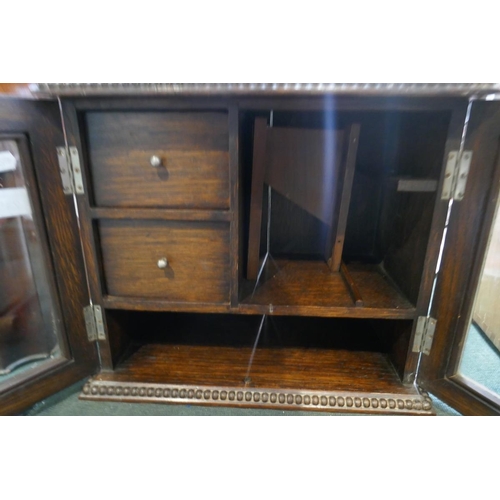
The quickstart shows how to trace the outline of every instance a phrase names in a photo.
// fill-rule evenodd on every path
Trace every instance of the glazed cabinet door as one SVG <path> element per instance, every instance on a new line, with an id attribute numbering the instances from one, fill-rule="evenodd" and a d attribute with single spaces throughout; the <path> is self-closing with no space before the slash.
<path id="1" fill-rule="evenodd" d="M 465 415 L 484 415 L 500 413 L 500 220 L 499 212 L 500 172 L 500 103 L 493 101 L 471 101 L 462 147 L 454 200 L 450 201 L 448 222 L 443 235 L 444 244 L 430 316 L 437 320 L 430 354 L 422 354 L 419 373 L 419 384 Z"/>
<path id="2" fill-rule="evenodd" d="M 65 145 L 57 102 L 30 101 L 4 98 L 0 100 L 0 414 L 17 414 L 36 402 L 94 372 L 98 363 L 96 348 L 87 338 L 83 309 L 89 302 L 73 195 L 64 195 L 56 148 Z"/>

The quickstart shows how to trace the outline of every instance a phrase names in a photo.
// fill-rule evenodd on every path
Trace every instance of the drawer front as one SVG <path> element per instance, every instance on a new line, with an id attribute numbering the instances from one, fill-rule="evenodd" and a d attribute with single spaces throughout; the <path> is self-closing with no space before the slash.
<path id="1" fill-rule="evenodd" d="M 229 209 L 229 184 L 228 127 L 227 114 L 220 112 L 91 112 L 86 115 L 88 146 L 95 205 L 107 207 L 157 207 L 211 209 Z M 152 166 L 151 160 L 154 156 L 161 160 L 160 166 Z"/>
<path id="2" fill-rule="evenodd" d="M 178 302 L 192 302 L 225 303 L 229 302 L 229 223 L 176 222 L 123 220 L 102 220 L 99 228 L 105 280 L 108 294 L 114 296 L 155 298 Z"/>

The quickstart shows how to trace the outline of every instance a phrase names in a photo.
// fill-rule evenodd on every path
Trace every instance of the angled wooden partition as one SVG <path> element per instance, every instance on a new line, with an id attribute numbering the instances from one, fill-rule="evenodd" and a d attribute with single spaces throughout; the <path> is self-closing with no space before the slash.
<path id="1" fill-rule="evenodd" d="M 262 215 L 263 191 L 264 184 L 269 186 L 310 214 L 329 226 L 325 257 L 331 270 L 335 272 L 339 272 L 353 179 L 360 127 L 357 123 L 345 129 L 310 129 L 275 127 L 268 127 L 266 118 L 258 117 L 254 123 L 253 161 L 248 254 L 247 267 L 247 278 L 253 280 L 257 278 L 259 263 L 259 256 Z"/>

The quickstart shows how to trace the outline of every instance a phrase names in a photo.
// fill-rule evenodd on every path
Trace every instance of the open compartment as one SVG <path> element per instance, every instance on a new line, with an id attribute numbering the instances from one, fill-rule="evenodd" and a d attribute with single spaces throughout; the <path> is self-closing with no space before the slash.
<path id="1" fill-rule="evenodd" d="M 309 314 L 319 316 L 349 316 L 358 317 L 413 318 L 419 293 L 451 114 L 446 111 L 395 111 L 343 112 L 269 111 L 241 111 L 240 118 L 243 210 L 242 217 L 243 255 L 241 265 L 245 267 L 240 284 L 240 309 L 249 312 L 270 312 L 274 314 Z M 291 173 L 288 179 L 301 178 L 314 185 L 319 198 L 332 210 L 333 224 L 328 224 L 293 194 L 293 190 L 276 189 L 270 173 L 265 174 L 270 184 L 263 184 L 262 205 L 256 209 L 255 186 L 255 167 L 262 162 L 267 170 L 276 170 L 273 153 L 267 152 L 267 160 L 254 159 L 256 154 L 265 155 L 255 125 L 267 120 L 267 127 L 302 134 L 300 141 L 305 142 L 312 136 L 310 147 L 304 146 L 301 155 L 301 177 Z M 336 159 L 349 157 L 348 147 L 336 152 L 342 142 L 334 139 L 336 131 L 352 130 L 353 125 L 359 129 L 359 142 L 351 172 L 348 163 Z M 249 254 L 254 246 L 253 221 L 260 210 L 261 216 L 257 273 L 248 271 Z M 281 149 L 280 175 L 286 179 L 286 164 L 295 168 L 296 160 L 290 157 L 290 150 L 297 151 L 289 141 Z M 311 171 L 311 179 L 307 179 L 309 157 L 314 164 L 325 161 L 321 177 L 316 166 Z M 341 251 L 338 255 L 339 266 L 333 265 L 325 248 Z M 309 135 L 318 130 L 322 135 Z M 304 192 L 312 191 L 310 184 Z"/>
<path id="2" fill-rule="evenodd" d="M 398 358 L 398 344 L 408 338 L 413 322 L 406 320 L 374 320 L 304 317 L 185 313 L 106 310 L 106 317 L 111 344 L 116 349 L 117 359 L 114 371 L 100 373 L 85 387 L 83 397 L 90 399 L 148 400 L 160 402 L 243 405 L 308 407 L 326 410 L 343 407 L 347 410 L 355 410 L 359 401 L 366 397 L 372 410 L 394 404 L 397 412 L 398 399 L 403 401 L 403 411 L 414 410 L 415 404 L 421 411 L 425 402 L 414 387 L 402 385 L 400 373 L 402 359 Z"/>

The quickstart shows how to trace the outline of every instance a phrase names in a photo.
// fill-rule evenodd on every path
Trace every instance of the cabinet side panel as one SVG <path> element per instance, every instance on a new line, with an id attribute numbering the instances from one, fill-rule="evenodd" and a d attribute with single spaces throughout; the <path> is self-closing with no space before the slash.
<path id="1" fill-rule="evenodd" d="M 390 173 L 385 182 L 385 199 L 382 211 L 380 231 L 380 242 L 384 255 L 384 268 L 410 301 L 415 305 L 418 300 L 421 280 L 426 258 L 427 246 L 431 229 L 437 192 L 406 192 L 398 190 L 399 180 L 404 178 L 439 180 L 446 143 L 450 119 L 450 113 L 441 113 L 430 116 L 416 114 L 404 119 L 401 128 L 396 172 Z"/>

